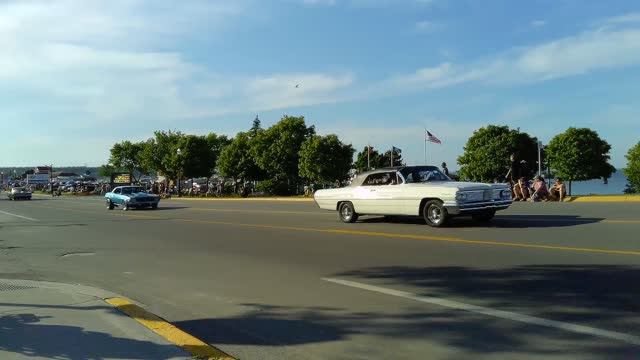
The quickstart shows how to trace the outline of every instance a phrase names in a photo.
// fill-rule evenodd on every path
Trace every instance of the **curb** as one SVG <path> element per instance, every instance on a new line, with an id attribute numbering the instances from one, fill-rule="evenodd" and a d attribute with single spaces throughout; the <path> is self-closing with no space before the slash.
<path id="1" fill-rule="evenodd" d="M 113 297 L 103 300 L 121 312 L 135 320 L 158 335 L 181 348 L 191 354 L 197 359 L 220 360 L 236 360 L 235 358 L 212 346 L 179 329 L 170 323 L 138 306 L 126 299 Z"/>
<path id="2" fill-rule="evenodd" d="M 0 282 L 5 282 L 20 286 L 49 289 L 72 293 L 76 293 L 90 296 L 105 302 L 129 317 L 133 319 L 169 342 L 179 347 L 190 354 L 196 359 L 219 360 L 237 360 L 220 350 L 198 339 L 179 329 L 170 323 L 126 299 L 119 297 L 121 296 L 110 291 L 95 287 L 84 285 L 45 281 L 0 278 Z"/>

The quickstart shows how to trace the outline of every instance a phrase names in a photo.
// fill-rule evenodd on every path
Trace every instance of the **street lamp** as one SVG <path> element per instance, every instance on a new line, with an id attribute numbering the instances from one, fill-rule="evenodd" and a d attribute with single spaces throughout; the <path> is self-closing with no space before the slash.
<path id="1" fill-rule="evenodd" d="M 177 196 L 180 197 L 181 197 L 181 193 L 180 184 L 181 183 L 180 176 L 180 172 L 178 169 L 177 180 L 177 189 L 178 193 Z M 176 152 L 179 157 L 182 153 L 181 149 L 179 147 Z"/>

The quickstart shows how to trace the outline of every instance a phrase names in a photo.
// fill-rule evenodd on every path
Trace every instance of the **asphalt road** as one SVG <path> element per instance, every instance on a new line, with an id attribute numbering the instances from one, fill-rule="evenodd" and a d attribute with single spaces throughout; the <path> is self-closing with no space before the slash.
<path id="1" fill-rule="evenodd" d="M 530 358 L 621 359 L 640 358 L 640 203 L 517 203 L 497 216 L 493 223 L 485 226 L 463 218 L 455 221 L 450 228 L 433 229 L 414 219 L 364 218 L 356 224 L 342 224 L 334 213 L 318 210 L 312 202 L 204 201 L 166 200 L 158 210 L 110 211 L 96 198 L 34 198 L 33 202 L 0 200 L 0 277 L 80 283 L 98 287 L 132 298 L 179 327 L 241 359 L 461 359 Z"/>

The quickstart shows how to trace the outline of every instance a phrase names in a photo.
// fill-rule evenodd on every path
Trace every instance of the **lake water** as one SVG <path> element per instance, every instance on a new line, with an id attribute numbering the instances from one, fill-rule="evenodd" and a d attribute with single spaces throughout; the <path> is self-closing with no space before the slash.
<path id="1" fill-rule="evenodd" d="M 627 180 L 623 173 L 622 169 L 618 169 L 608 181 L 608 185 L 603 183 L 602 179 L 591 180 L 589 181 L 572 182 L 572 186 L 571 191 L 572 195 L 584 195 L 595 194 L 599 195 L 622 194 L 626 186 Z M 568 181 L 567 186 L 568 188 Z"/>

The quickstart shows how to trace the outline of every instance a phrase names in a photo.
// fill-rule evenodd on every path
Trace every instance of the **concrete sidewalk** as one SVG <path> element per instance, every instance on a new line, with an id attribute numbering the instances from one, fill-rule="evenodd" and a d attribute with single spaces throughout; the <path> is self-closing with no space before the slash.
<path id="1" fill-rule="evenodd" d="M 118 296 L 99 289 L 84 286 L 32 281 L 0 279 L 0 359 L 111 359 L 192 359 L 192 355 L 179 348 L 105 302 L 104 299 Z"/>

